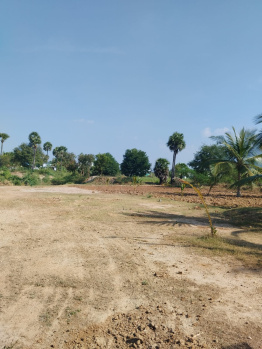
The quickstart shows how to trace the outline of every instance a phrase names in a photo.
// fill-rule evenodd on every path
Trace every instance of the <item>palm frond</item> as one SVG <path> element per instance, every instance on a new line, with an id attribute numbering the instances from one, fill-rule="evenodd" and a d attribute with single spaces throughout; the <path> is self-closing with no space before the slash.
<path id="1" fill-rule="evenodd" d="M 238 186 L 242 186 L 243 185 L 252 183 L 257 180 L 261 178 L 262 178 L 262 174 L 257 174 L 252 176 L 251 176 L 241 179 L 241 180 L 234 183 L 230 186 L 230 188 Z"/>

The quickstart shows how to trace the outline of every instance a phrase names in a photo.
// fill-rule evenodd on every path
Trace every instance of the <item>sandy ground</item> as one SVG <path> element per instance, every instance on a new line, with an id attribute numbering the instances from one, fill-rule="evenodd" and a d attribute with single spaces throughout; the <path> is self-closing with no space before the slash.
<path id="1" fill-rule="evenodd" d="M 174 237 L 181 234 L 198 235 L 208 234 L 209 230 L 203 211 L 191 210 L 192 204 L 185 202 L 144 196 L 102 192 L 96 187 L 88 186 L 88 190 L 64 186 L 40 188 L 16 187 L 0 187 L 1 204 L 0 229 L 0 348 L 28 349 L 35 348 L 186 348 L 262 349 L 262 292 L 261 269 L 245 267 L 241 262 L 232 257 L 213 256 L 209 254 L 203 255 L 185 244 L 175 242 Z M 220 235 L 242 234 L 246 232 L 224 224 L 216 224 Z M 173 215 L 177 215 L 175 224 Z M 161 219 L 165 214 L 168 219 Z"/>

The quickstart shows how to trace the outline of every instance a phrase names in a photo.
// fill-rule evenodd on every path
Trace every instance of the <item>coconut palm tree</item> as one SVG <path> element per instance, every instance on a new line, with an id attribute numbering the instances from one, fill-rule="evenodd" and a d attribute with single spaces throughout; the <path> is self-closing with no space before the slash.
<path id="1" fill-rule="evenodd" d="M 52 144 L 49 142 L 45 142 L 43 145 L 43 149 L 47 152 L 47 157 L 48 155 L 48 151 L 51 151 L 52 149 Z"/>
<path id="2" fill-rule="evenodd" d="M 249 176 L 253 176 L 261 172 L 262 169 L 259 163 L 259 159 L 261 159 L 262 155 L 259 149 L 259 145 L 257 139 L 256 130 L 245 130 L 244 128 L 237 134 L 233 126 L 233 134 L 226 132 L 224 136 L 212 136 L 211 138 L 217 142 L 217 144 L 224 145 L 227 151 L 226 159 L 222 160 L 218 160 L 214 165 L 214 172 L 219 171 L 227 166 L 233 168 L 237 171 L 237 180 L 234 184 L 237 188 L 237 197 L 240 197 L 241 195 L 240 189 L 242 184 L 241 180 Z"/>
<path id="3" fill-rule="evenodd" d="M 260 145 L 261 148 L 262 146 L 262 131 L 261 129 L 258 135 L 257 134 L 257 139 Z M 256 124 L 262 123 L 262 114 L 259 115 L 254 118 Z"/>
<path id="4" fill-rule="evenodd" d="M 34 150 L 34 156 L 33 160 L 32 169 L 36 168 L 35 167 L 35 163 L 36 151 L 39 144 L 41 144 L 41 139 L 38 133 L 37 132 L 33 132 L 29 134 L 29 144 Z"/>
<path id="5" fill-rule="evenodd" d="M 184 140 L 184 136 L 182 133 L 176 133 L 178 132 L 173 133 L 169 138 L 167 145 L 169 148 L 173 153 L 172 171 L 171 174 L 171 182 L 172 184 L 175 176 L 175 166 L 176 158 L 177 154 L 185 148 L 186 144 Z"/>
<path id="6" fill-rule="evenodd" d="M 4 133 L 0 133 L 1 143 L 1 155 L 3 155 L 3 145 L 4 141 L 10 137 L 8 134 Z"/>

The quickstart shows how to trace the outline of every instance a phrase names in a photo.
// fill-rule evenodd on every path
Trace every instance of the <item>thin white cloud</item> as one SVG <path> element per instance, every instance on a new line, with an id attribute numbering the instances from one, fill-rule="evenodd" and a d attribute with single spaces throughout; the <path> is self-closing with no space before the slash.
<path id="1" fill-rule="evenodd" d="M 214 135 L 216 136 L 220 135 L 224 135 L 225 133 L 229 131 L 230 130 L 226 127 L 222 128 L 218 128 L 214 130 Z"/>
<path id="2" fill-rule="evenodd" d="M 207 127 L 202 131 L 202 135 L 207 138 L 211 136 L 212 135 L 211 131 L 209 127 Z"/>
<path id="3" fill-rule="evenodd" d="M 202 132 L 202 135 L 206 138 L 208 138 L 212 136 L 216 136 L 223 135 L 230 130 L 226 127 L 222 128 L 218 128 L 213 131 L 211 131 L 210 127 L 206 127 Z"/>

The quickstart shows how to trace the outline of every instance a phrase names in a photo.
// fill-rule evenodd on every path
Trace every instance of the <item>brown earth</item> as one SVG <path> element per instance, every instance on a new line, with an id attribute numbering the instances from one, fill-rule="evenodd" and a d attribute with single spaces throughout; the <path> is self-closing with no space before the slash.
<path id="1" fill-rule="evenodd" d="M 200 208 L 198 198 L 190 189 L 186 189 L 182 198 L 179 189 L 151 186 L 102 186 L 87 185 L 83 186 L 36 187 L 0 187 L 1 202 L 0 237 L 0 348 L 28 349 L 35 348 L 185 348 L 262 349 L 262 295 L 261 268 L 248 266 L 231 255 L 205 253 L 175 238 L 208 235 L 209 229 L 204 210 Z M 235 198 L 234 193 L 215 191 L 206 200 L 209 205 L 232 207 L 251 206 L 261 207 L 261 193 L 252 192 L 244 193 L 243 198 Z M 217 219 L 216 224 L 218 235 L 244 239 L 252 245 L 254 254 L 262 254 L 261 235 L 251 236 L 247 230 L 230 226 L 225 220 Z"/>
<path id="2" fill-rule="evenodd" d="M 180 187 L 174 187 L 154 185 L 96 185 L 92 184 L 93 189 L 108 193 L 118 193 L 133 195 L 150 195 L 157 198 L 166 198 L 177 201 L 181 201 L 193 203 L 202 203 L 196 192 L 191 188 L 185 188 L 182 196 Z M 236 191 L 220 185 L 213 188 L 209 195 L 209 187 L 203 187 L 199 189 L 205 198 L 206 205 L 229 207 L 262 207 L 262 192 L 258 188 L 255 190 L 242 190 L 242 194 L 241 197 L 236 198 Z M 77 186 L 85 189 L 89 189 L 89 185 L 84 185 L 82 186 Z"/>

